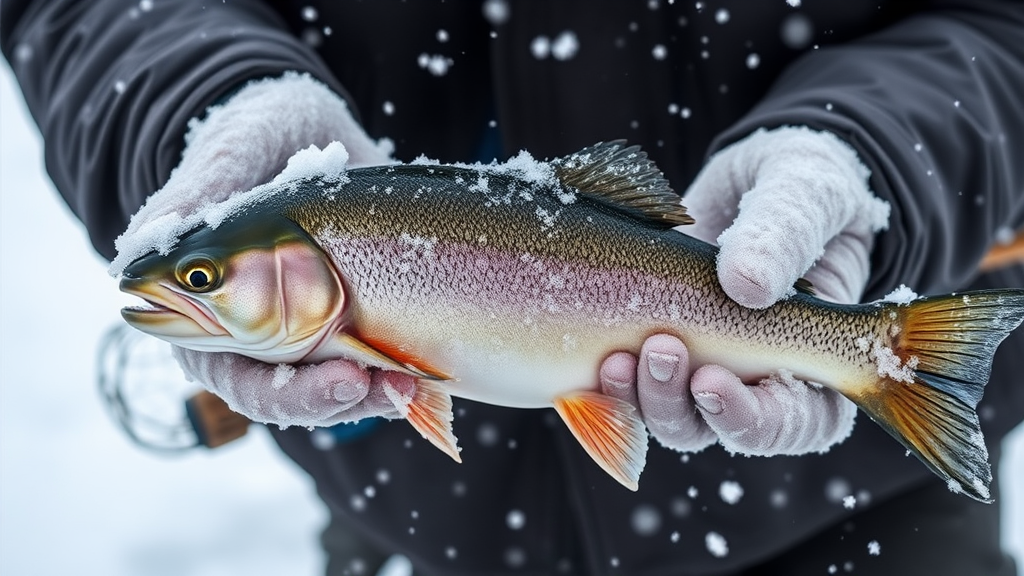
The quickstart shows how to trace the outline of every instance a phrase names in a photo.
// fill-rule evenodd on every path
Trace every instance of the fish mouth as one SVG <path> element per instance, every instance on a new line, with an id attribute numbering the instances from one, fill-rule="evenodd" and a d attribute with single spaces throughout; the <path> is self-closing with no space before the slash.
<path id="1" fill-rule="evenodd" d="M 230 335 L 204 307 L 194 303 L 188 298 L 158 283 L 125 276 L 121 279 L 119 287 L 121 291 L 141 298 L 146 304 L 141 306 L 129 306 L 122 308 L 121 313 L 124 320 L 135 328 L 158 337 L 171 338 L 191 338 Z"/>

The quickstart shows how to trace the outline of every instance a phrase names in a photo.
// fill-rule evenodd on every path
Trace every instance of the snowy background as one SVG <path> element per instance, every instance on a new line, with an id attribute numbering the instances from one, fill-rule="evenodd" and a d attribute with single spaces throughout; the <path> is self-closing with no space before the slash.
<path id="1" fill-rule="evenodd" d="M 5 65 L 0 65 L 0 318 L 0 571 L 4 576 L 99 576 L 314 575 L 322 572 L 324 562 L 316 538 L 328 518 L 308 477 L 277 451 L 264 429 L 254 426 L 246 438 L 215 451 L 197 450 L 177 456 L 160 456 L 135 448 L 106 415 L 95 386 L 96 351 L 101 334 L 120 320 L 119 307 L 135 301 L 118 293 L 116 281 L 105 274 L 106 264 L 91 250 L 82 227 L 58 197 L 44 172 L 40 139 Z M 1005 515 L 1004 546 L 1024 559 L 1024 427 L 1020 427 L 1007 443 L 1001 474 Z"/>

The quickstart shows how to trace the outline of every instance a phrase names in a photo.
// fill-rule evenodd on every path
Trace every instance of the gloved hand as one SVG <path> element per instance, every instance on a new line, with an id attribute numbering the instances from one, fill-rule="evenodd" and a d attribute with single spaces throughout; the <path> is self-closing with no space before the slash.
<path id="1" fill-rule="evenodd" d="M 340 141 L 348 151 L 349 167 L 391 163 L 389 143 L 374 143 L 354 120 L 344 100 L 307 75 L 288 73 L 282 77 L 249 83 L 221 105 L 210 108 L 205 119 L 191 121 L 181 161 L 163 188 L 153 194 L 133 217 L 127 229 L 117 243 L 119 254 L 140 243 L 140 238 L 158 237 L 162 232 L 162 220 L 184 217 L 270 180 L 282 170 L 293 153 L 313 145 L 323 148 L 333 141 Z M 188 377 L 200 382 L 227 402 L 231 409 L 259 422 L 287 425 L 322 426 L 379 415 L 397 418 L 398 412 L 381 390 L 384 380 L 401 392 L 415 386 L 412 376 L 363 370 L 351 362 L 339 360 L 304 366 L 271 365 L 230 353 L 207 353 L 175 348 L 175 356 Z"/>
<path id="2" fill-rule="evenodd" d="M 820 297 L 838 302 L 856 303 L 863 291 L 869 274 L 869 257 L 875 233 L 887 226 L 889 206 L 871 193 L 867 185 L 869 173 L 852 149 L 832 134 L 788 126 L 770 131 L 761 130 L 717 153 L 697 177 L 683 200 L 697 224 L 680 229 L 695 237 L 720 245 L 718 276 L 725 293 L 742 305 L 762 309 L 791 294 L 793 284 L 801 275 L 813 283 Z M 857 408 L 835 391 L 801 382 L 781 373 L 756 383 L 745 383 L 720 365 L 691 366 L 684 343 L 669 335 L 655 335 L 644 343 L 639 361 L 628 353 L 614 353 L 601 365 L 600 378 L 604 391 L 638 406 L 652 435 L 668 448 L 694 452 L 718 441 L 731 452 L 753 455 L 791 455 L 824 451 L 849 436 Z"/>
<path id="3" fill-rule="evenodd" d="M 406 374 L 375 369 L 367 370 L 347 360 L 330 360 L 316 365 L 275 365 L 263 363 L 238 354 L 201 352 L 174 346 L 174 356 L 189 379 L 199 382 L 226 401 L 232 410 L 259 422 L 303 426 L 329 426 L 342 422 L 353 422 L 369 417 L 381 416 L 392 419 L 402 416 L 382 388 L 386 383 L 403 395 L 410 397 L 415 386 L 415 378 Z"/>

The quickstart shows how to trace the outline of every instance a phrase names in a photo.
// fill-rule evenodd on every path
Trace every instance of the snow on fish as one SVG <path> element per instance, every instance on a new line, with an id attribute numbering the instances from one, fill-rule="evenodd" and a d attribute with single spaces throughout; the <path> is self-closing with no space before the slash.
<path id="1" fill-rule="evenodd" d="M 693 222 L 659 170 L 640 149 L 611 141 L 544 163 L 522 153 L 505 164 L 447 165 L 425 162 L 310 174 L 308 169 L 232 198 L 186 232 L 137 252 L 122 272 L 121 289 L 146 299 L 148 306 L 124 308 L 122 317 L 135 327 L 186 349 L 235 352 L 269 363 L 314 363 L 340 357 L 418 377 L 413 397 L 385 389 L 397 408 L 423 436 L 458 461 L 460 457 L 452 429 L 451 396 L 516 408 L 554 408 L 593 459 L 620 483 L 635 490 L 646 459 L 647 431 L 632 405 L 600 393 L 597 372 L 602 359 L 616 350 L 637 352 L 645 337 L 670 332 L 686 342 L 693 366 L 720 364 L 750 382 L 780 371 L 836 390 L 854 402 L 957 491 L 988 502 L 991 474 L 975 408 L 988 381 L 994 350 L 1024 317 L 1024 289 L 1005 289 L 853 305 L 834 304 L 814 297 L 808 286 L 798 282 L 796 294 L 764 310 L 745 309 L 728 298 L 716 280 L 716 248 L 672 229 Z"/>

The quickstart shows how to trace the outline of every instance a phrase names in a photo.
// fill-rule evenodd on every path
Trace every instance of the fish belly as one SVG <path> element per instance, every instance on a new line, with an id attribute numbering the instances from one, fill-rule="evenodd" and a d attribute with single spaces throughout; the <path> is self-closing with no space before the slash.
<path id="1" fill-rule="evenodd" d="M 711 331 L 705 327 L 679 323 L 673 326 L 652 318 L 635 318 L 607 326 L 599 319 L 551 314 L 544 318 L 490 316 L 481 314 L 455 314 L 451 308 L 431 314 L 421 306 L 416 314 L 391 315 L 390 320 L 374 324 L 375 337 L 399 343 L 434 367 L 452 378 L 444 383 L 446 391 L 455 396 L 498 405 L 519 408 L 550 407 L 554 399 L 574 392 L 599 389 L 598 371 L 603 360 L 617 350 L 638 354 L 645 338 L 656 333 L 669 333 L 680 337 L 688 347 L 690 372 L 706 364 L 715 364 L 727 368 L 748 383 L 754 383 L 780 370 L 790 371 L 796 378 L 821 384 L 847 393 L 876 380 L 874 364 L 867 362 L 856 362 L 812 346 L 789 342 L 773 342 L 753 336 L 749 337 Z M 377 319 L 389 317 L 382 311 L 374 315 Z M 852 334 L 848 346 L 855 346 Z"/>
<path id="2" fill-rule="evenodd" d="M 427 313 L 421 308 L 419 313 L 374 323 L 370 330 L 374 338 L 397 343 L 434 368 L 450 377 L 443 385 L 445 390 L 454 396 L 508 407 L 523 408 L 550 407 L 554 399 L 574 392 L 598 389 L 598 369 L 603 358 L 616 350 L 638 348 L 637 327 L 605 331 L 589 330 L 566 323 L 469 315 L 459 317 L 449 309 L 441 316 Z M 375 314 L 376 319 L 386 318 L 385 314 Z"/>

